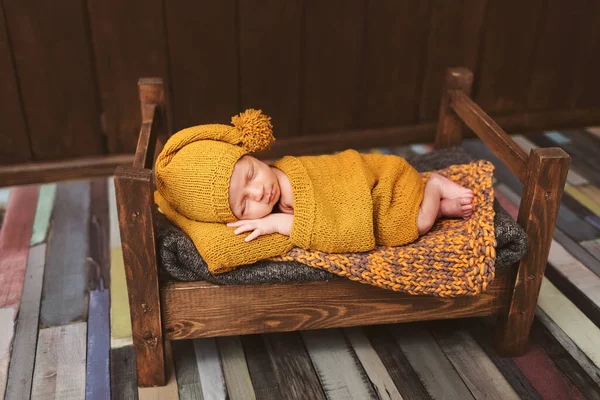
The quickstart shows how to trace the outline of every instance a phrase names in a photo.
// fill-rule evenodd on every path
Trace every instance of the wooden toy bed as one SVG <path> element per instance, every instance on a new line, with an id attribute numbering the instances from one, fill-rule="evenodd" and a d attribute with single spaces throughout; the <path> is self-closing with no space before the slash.
<path id="1" fill-rule="evenodd" d="M 133 165 L 118 167 L 115 180 L 121 237 L 128 289 L 139 386 L 160 386 L 165 384 L 164 341 L 197 338 L 404 322 L 495 315 L 499 316 L 495 334 L 496 349 L 503 355 L 517 355 L 524 352 L 534 314 L 570 160 L 569 155 L 559 148 L 534 149 L 528 156 L 470 97 L 472 74 L 462 67 L 448 70 L 443 93 L 435 142 L 436 148 L 460 145 L 463 123 L 476 133 L 483 142 L 511 169 L 524 185 L 524 189 L 517 222 L 524 228 L 530 244 L 528 254 L 514 267 L 498 272 L 485 293 L 475 296 L 448 298 L 408 295 L 346 280 L 306 283 L 221 286 L 206 282 L 159 282 L 152 170 L 155 157 L 167 137 L 165 93 L 161 79 L 140 79 L 139 86 L 142 115 L 142 125 Z M 289 154 L 298 154 L 293 147 L 285 147 L 286 140 L 278 140 Z"/>

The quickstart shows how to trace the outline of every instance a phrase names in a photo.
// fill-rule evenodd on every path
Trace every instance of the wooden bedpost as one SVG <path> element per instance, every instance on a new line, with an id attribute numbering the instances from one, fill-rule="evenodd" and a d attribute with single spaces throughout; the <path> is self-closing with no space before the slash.
<path id="1" fill-rule="evenodd" d="M 133 343 L 136 358 L 138 387 L 161 386 L 166 385 L 164 342 L 162 328 L 155 230 L 154 186 L 152 176 L 152 169 L 155 158 L 155 149 L 160 148 L 160 138 L 166 136 L 167 129 L 165 107 L 164 87 L 161 79 L 152 78 L 139 80 L 139 90 L 142 112 L 142 122 L 133 166 L 122 166 L 117 168 L 115 176 L 115 185 L 121 238 L 131 316 Z"/>
<path id="2" fill-rule="evenodd" d="M 463 92 L 470 97 L 472 87 L 473 75 L 471 71 L 466 68 L 459 67 L 457 68 L 451 68 L 447 69 L 441 100 L 438 123 L 437 128 L 434 145 L 436 149 L 457 146 L 461 145 L 463 123 L 461 119 L 450 106 L 451 98 L 450 91 L 459 91 Z"/>
<path id="3" fill-rule="evenodd" d="M 496 328 L 496 348 L 499 353 L 506 356 L 515 356 L 522 355 L 525 350 L 548 258 L 556 220 L 570 162 L 570 156 L 560 148 L 540 148 L 532 150 L 528 158 L 527 171 L 522 198 L 520 204 L 518 216 L 518 223 L 525 229 L 528 239 L 528 252 L 520 262 L 518 266 L 512 299 L 507 314 L 499 316 Z"/>

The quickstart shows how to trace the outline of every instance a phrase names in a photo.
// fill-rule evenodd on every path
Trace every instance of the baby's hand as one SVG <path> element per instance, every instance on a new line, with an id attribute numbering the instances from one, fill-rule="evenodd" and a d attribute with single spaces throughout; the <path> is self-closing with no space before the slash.
<path id="1" fill-rule="evenodd" d="M 289 236 L 291 230 L 293 219 L 293 214 L 273 213 L 259 219 L 247 220 L 241 220 L 227 224 L 228 227 L 238 227 L 234 232 L 236 235 L 243 232 L 252 231 L 245 239 L 246 243 L 259 236 L 274 233 L 279 233 Z"/>

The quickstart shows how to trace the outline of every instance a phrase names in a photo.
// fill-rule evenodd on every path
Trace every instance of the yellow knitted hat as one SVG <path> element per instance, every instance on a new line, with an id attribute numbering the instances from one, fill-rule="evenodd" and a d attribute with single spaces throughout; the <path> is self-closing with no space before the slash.
<path id="1" fill-rule="evenodd" d="M 233 126 L 218 124 L 199 125 L 181 130 L 175 134 L 168 140 L 156 161 L 155 169 L 157 190 L 173 207 L 179 213 L 189 219 L 205 222 L 219 222 L 224 223 L 237 220 L 229 208 L 228 197 L 229 185 L 234 165 L 240 157 L 248 153 L 264 150 L 275 140 L 270 119 L 259 110 L 249 109 L 231 119 Z"/>

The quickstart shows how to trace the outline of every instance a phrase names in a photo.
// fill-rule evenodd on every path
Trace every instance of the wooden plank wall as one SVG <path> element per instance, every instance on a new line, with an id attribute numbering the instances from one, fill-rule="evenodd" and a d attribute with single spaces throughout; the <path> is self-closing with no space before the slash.
<path id="1" fill-rule="evenodd" d="M 426 1 L 307 0 L 269 1 L 133 1 L 66 0 L 58 6 L 40 1 L 3 0 L 0 4 L 0 77 L 4 89 L 0 94 L 0 164 L 61 160 L 88 156 L 131 153 L 135 147 L 140 118 L 136 82 L 140 76 L 160 76 L 168 83 L 169 115 L 174 130 L 195 124 L 214 122 L 227 123 L 232 115 L 248 107 L 261 108 L 272 117 L 278 138 L 367 129 L 377 135 L 377 130 L 433 122 L 437 117 L 443 74 L 447 67 L 462 65 L 475 71 L 474 97 L 492 116 L 522 116 L 526 126 L 532 112 L 548 112 L 541 120 L 569 125 L 583 123 L 600 123 L 600 77 L 600 28 L 595 22 L 600 15 L 600 5 L 597 1 L 567 2 L 557 0 L 507 1 L 476 0 Z M 433 138 L 431 130 L 421 141 Z"/>

